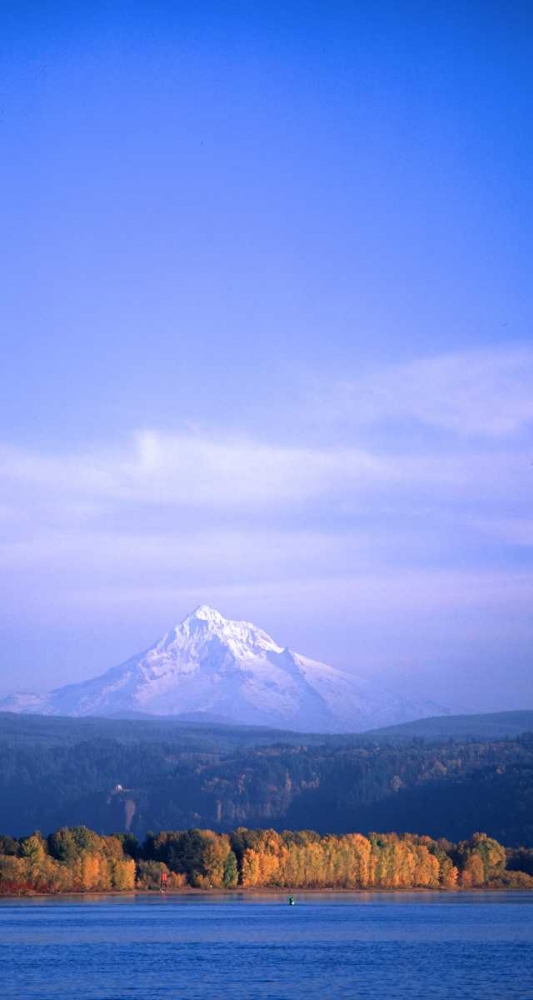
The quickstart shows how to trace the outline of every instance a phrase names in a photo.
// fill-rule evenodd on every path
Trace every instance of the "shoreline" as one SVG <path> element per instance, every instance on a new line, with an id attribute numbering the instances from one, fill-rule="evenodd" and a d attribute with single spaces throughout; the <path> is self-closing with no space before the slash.
<path id="1" fill-rule="evenodd" d="M 391 895 L 395 896 L 410 895 L 445 895 L 514 894 L 518 893 L 526 895 L 533 894 L 533 889 L 504 886 L 479 886 L 467 888 L 463 887 L 447 888 L 442 887 L 386 888 L 377 887 L 367 888 L 317 888 L 239 887 L 232 889 L 207 889 L 188 887 L 166 891 L 141 889 L 137 890 L 112 890 L 46 893 L 33 892 L 7 893 L 0 893 L 0 901 L 11 899 L 101 899 L 109 897 L 116 898 L 175 898 L 195 896 L 209 898 L 248 896 L 317 896 L 340 895 L 374 896 Z"/>

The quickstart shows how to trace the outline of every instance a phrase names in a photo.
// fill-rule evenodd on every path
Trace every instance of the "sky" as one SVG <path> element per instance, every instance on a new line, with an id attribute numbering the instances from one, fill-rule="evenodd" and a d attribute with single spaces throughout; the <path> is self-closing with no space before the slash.
<path id="1" fill-rule="evenodd" d="M 533 10 L 529 2 L 426 3 L 411 1 L 219 2 L 4 0 L 0 8 L 0 186 L 2 294 L 0 298 L 0 692 L 39 690 L 95 675 L 145 647 L 202 602 L 230 617 L 253 620 L 285 646 L 364 676 L 378 678 L 401 694 L 435 699 L 459 711 L 533 707 L 533 280 L 533 133 Z"/>

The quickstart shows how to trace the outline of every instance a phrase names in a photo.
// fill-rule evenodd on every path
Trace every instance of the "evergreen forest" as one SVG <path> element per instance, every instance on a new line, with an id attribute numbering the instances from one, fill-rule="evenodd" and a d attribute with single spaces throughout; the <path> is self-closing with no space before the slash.
<path id="1" fill-rule="evenodd" d="M 473 717 L 473 733 L 447 736 L 441 719 L 437 736 L 426 722 L 424 736 L 413 735 L 412 728 L 358 735 L 326 735 L 277 732 L 273 730 L 153 721 L 25 717 L 6 714 L 0 717 L 0 828 L 15 837 L 26 837 L 37 828 L 46 836 L 58 828 L 85 826 L 104 836 L 116 832 L 132 834 L 142 841 L 148 831 L 202 828 L 225 834 L 239 827 L 314 830 L 320 835 L 358 833 L 367 836 L 374 830 L 395 830 L 399 835 L 420 829 L 436 840 L 444 836 L 456 844 L 480 830 L 510 848 L 533 847 L 533 733 L 502 735 L 503 719 Z"/>

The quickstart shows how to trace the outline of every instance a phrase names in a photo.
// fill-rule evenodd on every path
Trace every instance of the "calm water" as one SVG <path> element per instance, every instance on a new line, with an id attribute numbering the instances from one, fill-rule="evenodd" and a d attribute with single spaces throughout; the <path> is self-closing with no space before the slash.
<path id="1" fill-rule="evenodd" d="M 355 895 L 301 896 L 293 909 L 286 904 L 286 896 L 177 897 L 0 901 L 0 997 L 4 1000 L 185 1000 L 229 998 L 233 1000 L 303 1000 L 349 998 L 353 1000 L 504 1000 L 508 998 L 533 998 L 533 895 L 517 894 L 367 896 Z"/>

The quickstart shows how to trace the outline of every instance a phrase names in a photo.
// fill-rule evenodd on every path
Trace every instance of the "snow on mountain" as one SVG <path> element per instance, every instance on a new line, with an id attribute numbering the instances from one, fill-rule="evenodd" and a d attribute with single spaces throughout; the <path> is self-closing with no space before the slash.
<path id="1" fill-rule="evenodd" d="M 438 714 L 444 711 L 434 704 L 403 701 L 368 681 L 283 648 L 253 623 L 227 620 L 212 608 L 202 604 L 153 646 L 94 679 L 61 687 L 45 695 L 23 694 L 15 695 L 0 702 L 0 710 L 30 714 L 115 716 L 133 714 L 219 718 L 232 723 L 262 725 L 309 731 L 358 731 Z"/>

